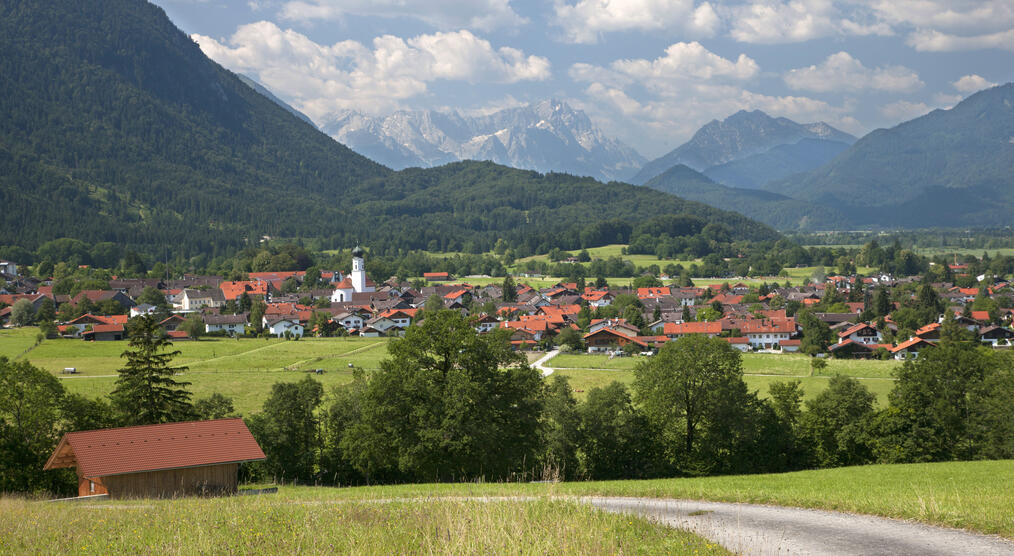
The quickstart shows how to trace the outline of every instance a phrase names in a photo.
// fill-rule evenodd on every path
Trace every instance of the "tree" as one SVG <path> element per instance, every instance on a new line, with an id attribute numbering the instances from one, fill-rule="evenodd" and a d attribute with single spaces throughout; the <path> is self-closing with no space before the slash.
<path id="1" fill-rule="evenodd" d="M 61 415 L 59 407 L 65 393 L 57 378 L 25 361 L 12 361 L 0 355 L 0 492 L 31 492 L 60 490 L 59 477 L 42 471 L 43 466 L 59 439 Z"/>
<path id="2" fill-rule="evenodd" d="M 391 340 L 388 347 L 390 357 L 382 361 L 379 370 L 371 375 L 363 398 L 361 419 L 346 430 L 341 443 L 341 452 L 348 454 L 356 469 L 366 476 L 397 476 L 418 480 L 458 480 L 480 477 L 499 479 L 524 471 L 535 463 L 540 442 L 538 432 L 543 400 L 543 385 L 540 373 L 529 366 L 523 356 L 512 351 L 507 340 L 509 331 L 501 330 L 479 335 L 468 320 L 455 311 L 443 310 L 427 314 L 421 325 L 410 327 L 403 338 Z"/>
<path id="3" fill-rule="evenodd" d="M 552 377 L 546 388 L 546 395 L 543 416 L 544 455 L 542 475 L 542 479 L 573 479 L 580 475 L 577 457 L 579 418 L 577 411 L 577 403 L 567 377 L 557 374 Z"/>
<path id="4" fill-rule="evenodd" d="M 859 381 L 851 377 L 835 376 L 829 381 L 828 388 L 806 403 L 807 410 L 800 418 L 800 437 L 811 450 L 814 463 L 821 467 L 833 467 L 868 463 L 872 455 L 866 436 L 866 420 L 872 415 L 875 396 Z"/>
<path id="5" fill-rule="evenodd" d="M 11 312 L 10 321 L 12 325 L 20 327 L 30 325 L 34 319 L 34 307 L 31 301 L 25 298 L 23 298 L 16 301 L 11 308 Z"/>
<path id="6" fill-rule="evenodd" d="M 35 321 L 41 325 L 44 323 L 52 324 L 56 317 L 56 309 L 54 301 L 50 298 L 46 297 L 42 301 L 35 315 Z"/>
<path id="7" fill-rule="evenodd" d="M 602 480 L 629 478 L 646 478 L 656 476 L 664 469 L 651 423 L 635 407 L 626 386 L 615 381 L 604 387 L 590 389 L 586 401 L 578 407 L 580 422 L 579 446 L 585 474 L 589 479 Z"/>
<path id="8" fill-rule="evenodd" d="M 203 420 L 220 419 L 235 416 L 235 410 L 232 398 L 227 397 L 220 393 L 216 392 L 207 397 L 197 399 L 194 403 L 194 411 L 197 417 Z"/>
<path id="9" fill-rule="evenodd" d="M 186 388 L 190 383 L 176 381 L 173 377 L 188 367 L 171 367 L 172 359 L 181 353 L 177 350 L 171 351 L 172 343 L 164 336 L 155 319 L 148 316 L 137 316 L 130 329 L 128 347 L 121 355 L 127 361 L 124 367 L 118 370 L 118 377 L 111 397 L 116 408 L 130 425 L 153 424 L 184 420 L 193 416 L 193 408 L 190 402 L 191 394 Z"/>
<path id="10" fill-rule="evenodd" d="M 323 398 L 323 386 L 308 375 L 298 382 L 274 384 L 270 395 L 263 405 L 263 411 L 249 420 L 251 431 L 268 457 L 264 464 L 268 472 L 276 481 L 309 484 L 315 480 L 320 442 L 320 428 L 316 411 Z"/>
<path id="11" fill-rule="evenodd" d="M 164 294 L 157 289 L 151 286 L 145 286 L 136 301 L 140 304 L 147 304 L 156 307 L 161 307 L 166 305 L 166 299 Z"/>
<path id="12" fill-rule="evenodd" d="M 442 297 L 436 293 L 430 295 L 425 302 L 423 311 L 428 315 L 435 314 L 445 309 Z"/>
<path id="13" fill-rule="evenodd" d="M 554 340 L 557 346 L 568 346 L 572 350 L 577 351 L 583 349 L 583 340 L 580 333 L 569 326 L 565 326 L 556 336 Z"/>
<path id="14" fill-rule="evenodd" d="M 834 340 L 835 336 L 827 324 L 821 320 L 810 310 L 803 310 L 795 316 L 802 329 L 802 338 L 800 347 L 800 351 L 812 355 L 826 352 L 829 346 Z"/>
<path id="15" fill-rule="evenodd" d="M 263 317 L 267 308 L 266 303 L 262 300 L 258 299 L 252 303 L 252 306 L 249 315 L 249 321 L 256 331 L 258 332 L 262 331 L 264 326 Z"/>
<path id="16" fill-rule="evenodd" d="M 512 276 L 509 273 L 504 279 L 502 286 L 502 301 L 511 303 L 517 301 L 517 290 Z"/>
<path id="17" fill-rule="evenodd" d="M 186 333 L 191 339 L 196 340 L 200 338 L 204 334 L 206 329 L 204 321 L 199 313 L 192 313 L 181 323 L 178 328 Z"/>
<path id="18" fill-rule="evenodd" d="M 715 454 L 735 450 L 736 437 L 732 429 L 741 416 L 749 397 L 742 378 L 741 355 L 726 341 L 701 335 L 690 335 L 664 345 L 658 354 L 639 363 L 635 368 L 634 388 L 637 402 L 641 404 L 648 419 L 659 430 L 669 458 L 684 472 L 697 474 L 710 472 L 725 464 Z"/>

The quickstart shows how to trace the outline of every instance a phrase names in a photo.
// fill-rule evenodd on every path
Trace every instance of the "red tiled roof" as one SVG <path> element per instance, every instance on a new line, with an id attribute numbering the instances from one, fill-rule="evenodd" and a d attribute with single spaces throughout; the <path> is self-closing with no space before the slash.
<path id="1" fill-rule="evenodd" d="M 266 457 L 241 418 L 197 421 L 74 432 L 65 434 L 44 468 L 70 467 L 74 464 L 59 464 L 54 461 L 65 445 L 69 445 L 81 476 L 90 478 L 131 473 L 261 460 Z"/>
<path id="2" fill-rule="evenodd" d="M 924 347 L 930 347 L 936 345 L 922 338 L 914 337 L 906 341 L 899 344 L 895 347 L 890 349 L 891 353 L 896 353 L 914 346 L 918 346 L 920 344 L 924 344 L 923 348 Z"/>
<path id="3" fill-rule="evenodd" d="M 649 298 L 653 298 L 669 296 L 671 295 L 671 289 L 668 287 L 646 287 L 646 288 L 637 288 L 637 296 L 642 299 Z"/>
<path id="4" fill-rule="evenodd" d="M 679 324 L 673 323 L 665 323 L 663 327 L 663 333 L 667 336 L 671 336 L 691 334 L 709 334 L 716 335 L 721 333 L 722 327 L 720 322 L 687 322 Z"/>

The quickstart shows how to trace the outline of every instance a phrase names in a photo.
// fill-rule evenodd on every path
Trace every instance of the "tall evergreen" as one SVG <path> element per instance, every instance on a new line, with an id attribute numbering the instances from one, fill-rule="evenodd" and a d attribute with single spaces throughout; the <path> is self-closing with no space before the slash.
<path id="1" fill-rule="evenodd" d="M 129 337 L 128 349 L 120 355 L 127 360 L 124 367 L 118 370 L 119 376 L 111 396 L 115 406 L 122 414 L 126 423 L 133 425 L 154 424 L 185 420 L 193 417 L 193 407 L 190 401 L 192 395 L 186 388 L 190 383 L 177 381 L 172 377 L 188 368 L 171 366 L 173 358 L 180 354 L 180 350 L 172 350 L 172 344 L 163 334 L 155 319 L 148 316 L 138 316 L 132 324 Z"/>

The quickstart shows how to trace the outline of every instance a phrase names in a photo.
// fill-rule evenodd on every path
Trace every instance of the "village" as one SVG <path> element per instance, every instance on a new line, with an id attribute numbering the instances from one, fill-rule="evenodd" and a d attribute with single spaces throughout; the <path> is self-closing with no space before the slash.
<path id="1" fill-rule="evenodd" d="M 322 271 L 314 289 L 303 288 L 306 271 L 250 272 L 246 280 L 228 282 L 220 277 L 185 275 L 178 279 L 111 279 L 106 290 L 83 290 L 73 296 L 54 294 L 52 283 L 18 275 L 16 262 L 0 262 L 6 286 L 0 292 L 0 324 L 9 327 L 21 324 L 15 304 L 30 305 L 30 315 L 43 318 L 53 313 L 56 336 L 91 341 L 126 340 L 129 319 L 139 315 L 159 315 L 159 325 L 173 341 L 209 336 L 271 336 L 297 340 L 304 336 L 398 337 L 418 322 L 421 310 L 438 307 L 457 311 L 470 318 L 479 332 L 506 329 L 515 350 L 548 350 L 558 346 L 565 351 L 649 356 L 667 342 L 690 335 L 718 336 L 742 352 L 795 353 L 842 358 L 909 359 L 939 340 L 945 317 L 974 334 L 981 343 L 998 349 L 1011 346 L 1011 286 L 1001 278 L 978 276 L 980 287 L 960 287 L 950 283 L 923 284 L 918 276 L 827 276 L 825 281 L 793 286 L 726 281 L 702 287 L 595 287 L 569 281 L 538 289 L 508 278 L 501 284 L 474 285 L 443 272 L 432 272 L 413 282 L 386 281 L 378 285 L 366 275 L 366 254 L 359 246 L 353 252 L 351 272 Z M 892 318 L 900 310 L 920 305 L 921 311 L 909 311 L 902 323 Z M 954 262 L 949 270 L 958 276 L 968 266 Z M 975 310 L 985 299 L 992 310 Z"/>

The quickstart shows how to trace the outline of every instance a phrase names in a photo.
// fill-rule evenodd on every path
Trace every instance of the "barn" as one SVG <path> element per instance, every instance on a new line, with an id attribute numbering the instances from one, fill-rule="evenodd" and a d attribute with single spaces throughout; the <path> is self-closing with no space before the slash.
<path id="1" fill-rule="evenodd" d="M 45 470 L 76 467 L 80 496 L 108 494 L 110 498 L 162 498 L 192 495 L 231 494 L 236 492 L 239 463 L 266 459 L 264 454 L 241 418 L 203 421 L 196 421 L 73 432 L 65 434 L 46 464 Z"/>

